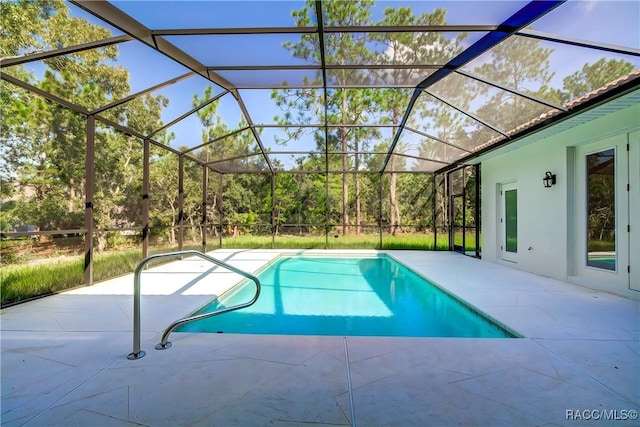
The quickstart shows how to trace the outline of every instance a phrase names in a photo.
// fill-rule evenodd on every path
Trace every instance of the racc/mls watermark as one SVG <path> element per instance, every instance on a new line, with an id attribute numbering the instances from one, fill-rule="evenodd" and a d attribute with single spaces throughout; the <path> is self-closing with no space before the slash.
<path id="1" fill-rule="evenodd" d="M 637 420 L 638 416 L 638 411 L 634 409 L 567 409 L 565 412 L 565 420 L 577 420 L 586 421 L 593 420 L 616 421 Z"/>

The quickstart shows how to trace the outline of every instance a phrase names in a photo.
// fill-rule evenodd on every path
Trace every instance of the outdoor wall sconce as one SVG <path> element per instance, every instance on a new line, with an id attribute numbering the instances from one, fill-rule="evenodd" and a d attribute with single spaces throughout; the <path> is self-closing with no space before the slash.
<path id="1" fill-rule="evenodd" d="M 543 177 L 544 188 L 549 188 L 554 185 L 556 184 L 556 175 L 551 173 L 550 171 L 546 171 L 544 179 Z"/>

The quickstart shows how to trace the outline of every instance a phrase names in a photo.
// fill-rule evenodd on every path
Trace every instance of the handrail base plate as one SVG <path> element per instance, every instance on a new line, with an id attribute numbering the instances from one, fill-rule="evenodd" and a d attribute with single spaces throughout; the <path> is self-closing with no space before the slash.
<path id="1" fill-rule="evenodd" d="M 132 360 L 137 360 L 143 358 L 146 354 L 146 352 L 145 351 L 141 351 L 137 353 L 135 353 L 133 352 L 127 355 L 127 359 Z"/>
<path id="2" fill-rule="evenodd" d="M 156 351 L 157 350 L 164 350 L 170 348 L 172 344 L 170 343 L 172 342 L 168 342 L 165 344 L 160 343 L 155 346 Z"/>

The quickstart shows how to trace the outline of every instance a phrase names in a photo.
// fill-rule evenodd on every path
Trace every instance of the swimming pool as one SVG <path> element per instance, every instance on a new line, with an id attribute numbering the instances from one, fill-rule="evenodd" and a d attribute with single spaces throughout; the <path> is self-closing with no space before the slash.
<path id="1" fill-rule="evenodd" d="M 250 307 L 182 325 L 177 331 L 188 332 L 249 333 L 258 334 L 369 336 L 442 337 L 471 337 L 496 338 L 515 337 L 513 333 L 445 292 L 390 257 L 382 256 L 358 258 L 298 256 L 281 258 L 257 275 L 262 285 L 262 292 L 257 302 Z M 204 306 L 196 314 L 209 312 L 222 307 L 238 304 L 251 299 L 255 290 L 252 283 L 241 284 Z"/>

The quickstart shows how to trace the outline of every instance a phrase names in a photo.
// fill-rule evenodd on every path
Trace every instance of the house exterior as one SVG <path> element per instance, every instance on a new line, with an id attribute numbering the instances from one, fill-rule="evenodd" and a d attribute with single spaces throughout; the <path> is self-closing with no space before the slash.
<path id="1" fill-rule="evenodd" d="M 572 102 L 564 119 L 486 153 L 475 159 L 481 164 L 482 259 L 537 274 L 633 298 L 640 299 L 640 91 L 637 87 L 638 70 L 630 75 Z M 636 87 L 603 101 L 602 96 L 636 79 Z M 594 105 L 575 113 L 571 110 L 599 99 Z"/>

